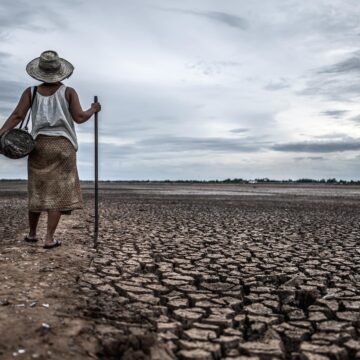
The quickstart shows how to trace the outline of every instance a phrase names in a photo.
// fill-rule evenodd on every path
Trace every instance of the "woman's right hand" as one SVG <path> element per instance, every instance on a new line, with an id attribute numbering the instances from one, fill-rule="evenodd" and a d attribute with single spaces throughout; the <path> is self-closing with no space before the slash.
<path id="1" fill-rule="evenodd" d="M 98 102 L 93 103 L 91 104 L 91 108 L 94 113 L 100 112 L 101 110 L 101 104 Z"/>

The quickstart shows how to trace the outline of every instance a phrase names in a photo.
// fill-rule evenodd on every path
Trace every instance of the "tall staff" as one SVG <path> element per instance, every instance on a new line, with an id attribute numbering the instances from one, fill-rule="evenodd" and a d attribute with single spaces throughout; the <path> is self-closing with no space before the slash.
<path id="1" fill-rule="evenodd" d="M 98 247 L 97 246 L 98 238 L 99 218 L 98 207 L 98 112 L 94 113 L 95 119 L 94 129 L 95 145 L 95 202 L 94 206 L 95 210 L 95 219 L 94 238 L 94 248 Z M 94 102 L 97 103 L 98 101 L 98 97 L 94 95 Z"/>

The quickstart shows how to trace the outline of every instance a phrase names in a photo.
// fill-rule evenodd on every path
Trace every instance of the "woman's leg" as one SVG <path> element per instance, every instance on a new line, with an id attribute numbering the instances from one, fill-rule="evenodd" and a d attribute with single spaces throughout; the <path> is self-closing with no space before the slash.
<path id="1" fill-rule="evenodd" d="M 61 212 L 57 210 L 48 210 L 48 215 L 47 232 L 45 240 L 45 244 L 52 244 L 54 235 L 55 232 L 61 216 Z"/>
<path id="2" fill-rule="evenodd" d="M 29 233 L 29 237 L 31 238 L 35 238 L 36 236 L 36 232 L 38 223 L 41 213 L 39 212 L 33 212 L 29 211 L 28 213 L 29 225 L 30 230 Z"/>

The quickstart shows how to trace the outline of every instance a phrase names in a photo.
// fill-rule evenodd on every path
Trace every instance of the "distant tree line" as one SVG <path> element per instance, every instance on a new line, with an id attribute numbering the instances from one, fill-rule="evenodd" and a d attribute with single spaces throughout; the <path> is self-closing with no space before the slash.
<path id="1" fill-rule="evenodd" d="M 360 185 L 360 180 L 345 180 L 333 178 L 324 179 L 315 179 L 307 178 L 280 180 L 265 178 L 248 179 L 236 178 L 228 178 L 221 180 L 216 179 L 214 180 L 184 180 L 180 179 L 176 180 L 170 180 L 168 179 L 162 180 L 103 180 L 100 182 L 109 183 L 175 183 L 198 183 L 221 184 L 225 183 L 236 184 L 262 184 L 266 183 L 271 184 L 300 184 L 304 183 L 323 184 L 333 184 L 356 185 Z M 27 180 L 21 179 L 0 179 L 0 182 L 24 182 Z M 92 180 L 81 180 L 82 183 L 92 183 Z"/>
<path id="2" fill-rule="evenodd" d="M 337 180 L 336 178 L 322 179 L 318 179 L 302 178 L 294 180 L 293 179 L 281 180 L 272 179 L 266 178 L 246 179 L 238 178 L 227 178 L 222 180 L 214 179 L 216 180 L 185 180 L 181 179 L 175 180 L 171 180 L 167 179 L 163 180 L 118 180 L 110 181 L 112 180 L 103 181 L 108 183 L 115 182 L 121 182 L 144 183 L 198 183 L 221 184 L 225 183 L 236 184 L 261 184 L 265 183 L 274 184 L 299 184 L 303 183 L 326 184 L 337 184 L 356 185 L 360 185 L 360 180 Z"/>

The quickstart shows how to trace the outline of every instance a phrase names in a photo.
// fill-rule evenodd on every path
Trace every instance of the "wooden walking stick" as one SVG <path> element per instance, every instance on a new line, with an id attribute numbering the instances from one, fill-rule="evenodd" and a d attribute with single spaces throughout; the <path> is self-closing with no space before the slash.
<path id="1" fill-rule="evenodd" d="M 94 237 L 94 248 L 98 247 L 97 246 L 98 240 L 99 216 L 98 209 L 98 111 L 94 114 L 95 116 L 94 130 L 95 144 L 95 201 L 94 205 L 95 211 L 95 218 Z M 98 97 L 94 95 L 94 102 L 98 102 Z"/>

